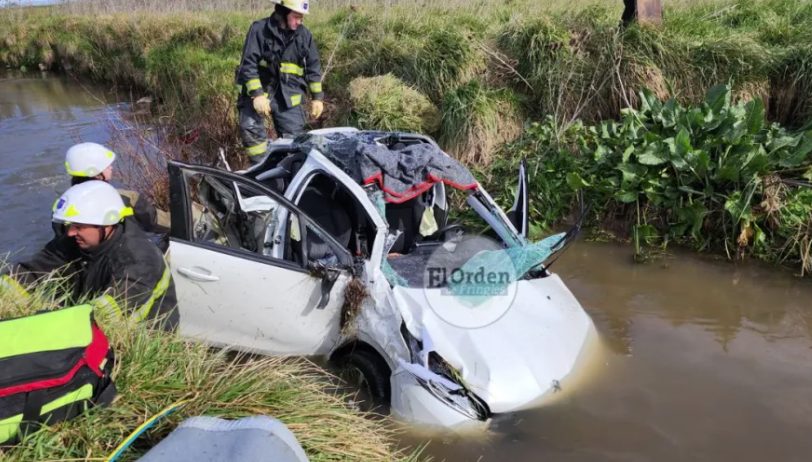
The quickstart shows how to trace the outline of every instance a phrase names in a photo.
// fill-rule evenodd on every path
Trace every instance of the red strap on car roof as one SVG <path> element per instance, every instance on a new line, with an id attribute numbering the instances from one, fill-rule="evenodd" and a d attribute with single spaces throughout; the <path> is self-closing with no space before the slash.
<path id="1" fill-rule="evenodd" d="M 449 180 L 432 175 L 431 173 L 427 174 L 427 179 L 423 182 L 414 184 L 408 189 L 402 192 L 399 192 L 389 189 L 385 186 L 382 172 L 378 172 L 363 180 L 364 185 L 376 183 L 385 194 L 385 201 L 389 203 L 400 204 L 408 201 L 431 189 L 435 184 L 440 182 L 459 190 L 472 190 L 477 188 L 477 183 L 465 184 L 459 184 Z"/>

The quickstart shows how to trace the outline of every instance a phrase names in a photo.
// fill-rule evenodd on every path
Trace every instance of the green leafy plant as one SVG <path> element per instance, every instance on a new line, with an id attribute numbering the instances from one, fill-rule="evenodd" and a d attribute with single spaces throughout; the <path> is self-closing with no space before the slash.
<path id="1" fill-rule="evenodd" d="M 724 248 L 731 257 L 749 253 L 768 260 L 801 262 L 805 272 L 809 270 L 809 227 L 812 220 L 807 176 L 812 162 L 812 131 L 791 132 L 777 124 L 765 122 L 765 107 L 761 100 L 733 102 L 730 85 L 716 85 L 708 91 L 702 103 L 694 106 L 683 106 L 673 99 L 663 102 L 647 89 L 640 93 L 640 107 L 623 109 L 620 121 L 606 121 L 593 125 L 573 124 L 562 132 L 550 117 L 544 124 L 532 126 L 521 140 L 506 150 L 514 161 L 497 165 L 513 166 L 521 156 L 530 159 L 532 200 L 537 202 L 531 211 L 532 218 L 547 226 L 564 215 L 576 191 L 583 190 L 594 204 L 600 223 L 609 228 L 625 227 L 639 255 L 648 247 L 673 241 L 691 245 L 699 249 Z M 499 169 L 499 176 L 509 174 Z"/>

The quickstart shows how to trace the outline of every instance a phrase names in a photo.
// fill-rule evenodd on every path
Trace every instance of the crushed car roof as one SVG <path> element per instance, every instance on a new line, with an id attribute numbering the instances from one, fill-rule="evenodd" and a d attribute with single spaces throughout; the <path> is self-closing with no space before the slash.
<path id="1" fill-rule="evenodd" d="M 295 139 L 294 143 L 308 149 L 316 149 L 360 184 L 365 185 L 376 183 L 385 194 L 385 200 L 389 203 L 403 203 L 427 191 L 435 184 L 441 182 L 451 187 L 462 190 L 473 190 L 478 187 L 478 183 L 468 169 L 455 159 L 447 155 L 429 138 L 419 135 L 390 132 L 368 131 L 334 132 L 319 134 L 306 134 Z"/>

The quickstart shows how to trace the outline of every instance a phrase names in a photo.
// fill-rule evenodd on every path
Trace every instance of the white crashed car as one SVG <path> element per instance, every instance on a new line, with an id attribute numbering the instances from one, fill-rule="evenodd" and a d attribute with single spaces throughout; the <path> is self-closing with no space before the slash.
<path id="1" fill-rule="evenodd" d="M 537 404 L 572 372 L 594 330 L 591 320 L 558 276 L 544 266 L 568 242 L 572 234 L 554 236 L 534 244 L 525 239 L 527 207 L 523 172 L 514 208 L 506 215 L 463 166 L 441 151 L 430 138 L 413 134 L 360 131 L 347 128 L 315 131 L 286 143 L 274 143 L 262 163 L 241 172 L 175 162 L 169 163 L 172 222 L 169 256 L 181 314 L 180 334 L 212 344 L 268 355 L 304 355 L 325 357 L 357 373 L 366 392 L 398 418 L 423 425 L 453 427 Z M 458 190 L 459 200 L 452 200 L 452 188 Z M 458 203 L 462 210 L 452 210 L 451 203 Z M 451 216 L 463 221 L 449 224 Z"/>

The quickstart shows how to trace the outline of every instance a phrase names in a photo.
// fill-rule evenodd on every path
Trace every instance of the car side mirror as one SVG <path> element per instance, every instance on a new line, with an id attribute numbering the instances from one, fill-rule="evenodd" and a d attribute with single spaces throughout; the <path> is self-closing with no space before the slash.
<path id="1" fill-rule="evenodd" d="M 529 223 L 528 210 L 529 206 L 528 201 L 528 193 L 527 188 L 528 180 L 527 176 L 526 159 L 522 159 L 519 167 L 518 182 L 515 200 L 512 208 L 508 211 L 507 215 L 509 219 L 521 236 L 527 237 Z"/>

